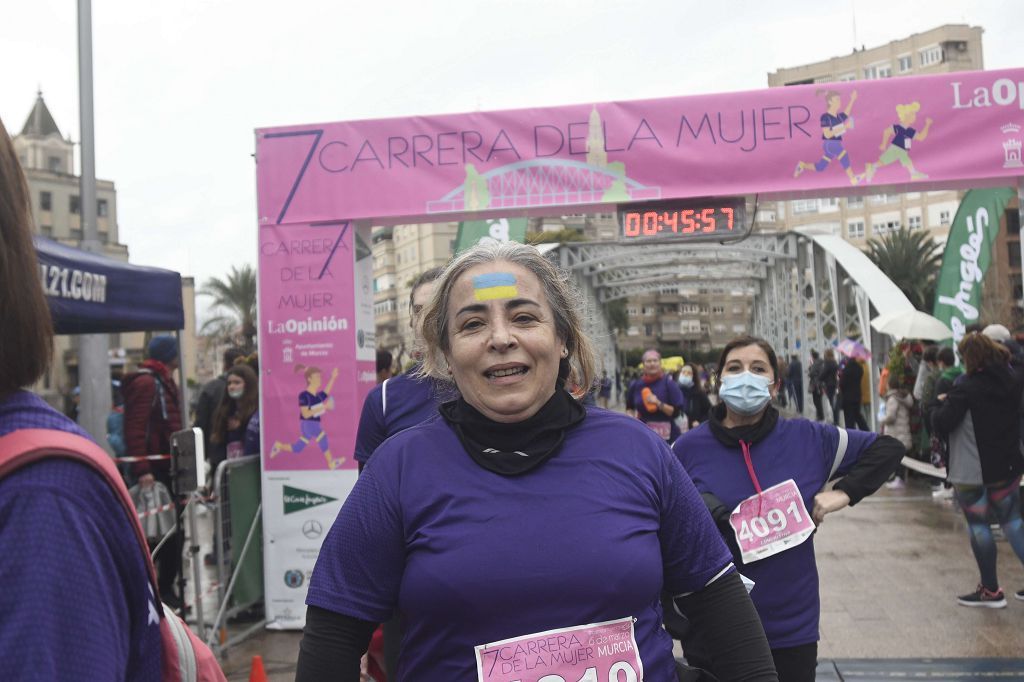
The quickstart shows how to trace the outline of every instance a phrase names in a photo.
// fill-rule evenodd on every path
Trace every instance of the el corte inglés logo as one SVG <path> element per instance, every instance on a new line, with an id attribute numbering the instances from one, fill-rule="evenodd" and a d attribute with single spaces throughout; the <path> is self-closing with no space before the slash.
<path id="1" fill-rule="evenodd" d="M 338 499 L 317 493 L 304 490 L 285 485 L 283 488 L 283 500 L 284 514 L 288 514 L 335 501 Z"/>

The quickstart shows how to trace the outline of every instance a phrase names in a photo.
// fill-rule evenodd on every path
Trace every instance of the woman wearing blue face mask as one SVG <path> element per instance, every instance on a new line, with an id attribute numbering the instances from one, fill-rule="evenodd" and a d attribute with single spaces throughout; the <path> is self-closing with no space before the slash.
<path id="1" fill-rule="evenodd" d="M 701 381 L 697 366 L 685 365 L 680 370 L 678 382 L 684 399 L 683 412 L 689 428 L 695 428 L 700 424 L 707 420 L 710 411 L 711 405 Z"/>
<path id="2" fill-rule="evenodd" d="M 712 410 L 708 422 L 681 436 L 672 448 L 695 483 L 732 552 L 741 573 L 755 582 L 751 596 L 766 631 L 780 682 L 811 680 L 815 678 L 819 614 L 818 579 L 813 547 L 813 532 L 827 514 L 845 508 L 877 490 L 897 468 L 905 448 L 893 438 L 800 419 L 783 419 L 770 403 L 780 387 L 777 356 L 765 340 L 745 335 L 726 345 L 719 362 L 719 404 Z M 683 645 L 689 664 L 706 667 L 699 632 L 693 632 Z M 821 492 L 826 482 L 840 478 L 829 490 Z"/>

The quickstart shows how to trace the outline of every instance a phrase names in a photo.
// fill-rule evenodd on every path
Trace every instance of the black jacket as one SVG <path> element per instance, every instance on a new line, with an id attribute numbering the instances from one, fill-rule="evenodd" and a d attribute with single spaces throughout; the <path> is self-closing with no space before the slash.
<path id="1" fill-rule="evenodd" d="M 938 404 L 930 413 L 933 429 L 938 433 L 949 438 L 950 450 L 950 473 L 952 481 L 959 463 L 952 460 L 959 457 L 976 457 L 980 462 L 982 480 L 986 485 L 1010 480 L 1024 472 L 1024 458 L 1022 454 L 1019 427 L 1022 384 L 1020 378 L 1005 367 L 987 367 L 964 376 L 952 386 L 945 400 Z"/>
<path id="2" fill-rule="evenodd" d="M 861 384 L 863 376 L 863 370 L 859 363 L 853 359 L 849 359 L 845 364 L 842 370 L 839 382 L 839 387 L 842 405 L 855 405 L 859 406 L 861 403 Z"/>

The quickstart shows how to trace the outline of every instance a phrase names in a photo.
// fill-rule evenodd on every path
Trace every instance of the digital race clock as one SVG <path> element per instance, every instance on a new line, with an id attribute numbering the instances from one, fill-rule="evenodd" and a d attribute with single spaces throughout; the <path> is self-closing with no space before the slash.
<path id="1" fill-rule="evenodd" d="M 746 219 L 746 203 L 743 197 L 728 197 L 724 198 L 669 200 L 620 205 L 618 211 L 621 240 L 646 239 L 693 242 L 741 239 L 749 235 L 751 226 Z"/>

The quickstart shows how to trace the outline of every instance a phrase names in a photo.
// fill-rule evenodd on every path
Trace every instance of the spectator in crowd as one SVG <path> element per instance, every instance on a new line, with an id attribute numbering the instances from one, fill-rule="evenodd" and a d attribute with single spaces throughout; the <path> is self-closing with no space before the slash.
<path id="1" fill-rule="evenodd" d="M 238 458 L 244 455 L 245 445 L 245 436 L 250 419 L 259 409 L 259 392 L 257 374 L 243 361 L 230 368 L 226 373 L 226 393 L 214 413 L 213 431 L 209 440 L 218 447 L 223 447 L 228 460 Z"/>
<path id="2" fill-rule="evenodd" d="M 142 362 L 138 371 L 125 376 L 122 383 L 125 405 L 124 427 L 127 455 L 133 457 L 144 457 L 154 455 L 170 455 L 170 435 L 182 428 L 179 391 L 172 375 L 179 363 L 177 339 L 168 335 L 154 336 L 147 347 L 147 359 Z M 181 570 L 182 561 L 180 539 L 173 533 L 162 545 L 155 558 L 158 574 L 159 588 L 163 601 L 174 608 L 181 607 L 181 596 L 174 591 L 174 582 Z M 174 487 L 171 476 L 169 459 L 152 461 L 146 459 L 132 463 L 132 470 L 140 486 L 147 487 L 159 482 L 173 493 Z"/>
<path id="3" fill-rule="evenodd" d="M 0 680 L 130 680 L 134 682 L 158 682 L 161 678 L 162 655 L 158 605 L 151 589 L 146 561 L 135 534 L 134 524 L 112 488 L 99 471 L 68 458 L 50 456 L 0 476 L 0 646 Z M 39 267 L 32 240 L 31 196 L 11 141 L 0 121 L 0 312 L 0 437 L 26 429 L 48 429 L 92 440 L 77 424 L 25 389 L 44 376 L 53 353 L 51 315 L 40 283 Z"/>
<path id="4" fill-rule="evenodd" d="M 835 353 L 832 348 L 828 348 L 824 351 L 823 358 L 823 365 L 820 380 L 822 383 L 824 395 L 832 412 L 834 424 L 838 424 L 839 413 L 838 404 L 836 400 L 839 367 L 836 361 Z"/>
<path id="5" fill-rule="evenodd" d="M 680 390 L 683 396 L 683 416 L 687 421 L 688 428 L 695 428 L 708 419 L 711 405 L 703 386 L 698 366 L 692 365 L 685 365 L 680 369 L 679 382 Z"/>
<path id="6" fill-rule="evenodd" d="M 602 371 L 602 376 L 599 383 L 598 390 L 598 405 L 604 409 L 608 408 L 611 395 L 612 385 L 612 381 L 608 376 L 607 371 Z"/>
<path id="7" fill-rule="evenodd" d="M 1022 383 L 1009 367 L 1010 353 L 1006 348 L 983 334 L 971 332 L 965 335 L 957 347 L 965 368 L 964 376 L 947 392 L 939 393 L 930 415 L 934 430 L 948 437 L 949 449 L 948 481 L 954 486 L 956 498 L 968 524 L 971 547 L 980 573 L 980 580 L 975 590 L 958 597 L 958 604 L 970 607 L 1002 608 L 1006 606 L 1005 595 L 999 584 L 996 570 L 997 548 L 990 525 L 990 518 L 998 522 L 1010 546 L 1024 564 L 1024 525 L 1021 518 L 1020 487 L 1024 464 L 1019 433 L 1020 407 Z M 1018 600 L 1024 600 L 1024 588 L 1013 594 Z"/>
<path id="8" fill-rule="evenodd" d="M 804 405 L 803 374 L 803 368 L 799 356 L 794 354 L 791 358 L 788 368 L 788 386 L 797 409 L 798 414 L 803 415 Z"/>
<path id="9" fill-rule="evenodd" d="M 845 358 L 840 372 L 839 383 L 839 402 L 842 408 L 846 428 L 856 428 L 865 431 L 869 430 L 861 408 L 862 398 L 861 392 L 862 388 L 863 368 L 854 358 Z"/>
<path id="10" fill-rule="evenodd" d="M 603 623 L 634 640 L 616 667 L 631 679 L 676 680 L 671 639 L 662 627 L 659 597 L 663 588 L 673 595 L 673 604 L 706 631 L 722 680 L 776 680 L 760 625 L 727 550 L 688 477 L 660 437 L 635 421 L 606 410 L 584 408 L 566 386 L 592 386 L 596 357 L 583 330 L 583 303 L 566 276 L 532 246 L 506 242 L 481 244 L 460 254 L 447 266 L 424 313 L 425 352 L 422 372 L 438 380 L 451 379 L 459 397 L 440 406 L 441 415 L 393 436 L 376 450 L 326 538 L 309 584 L 305 630 L 299 654 L 297 682 L 329 679 L 356 682 L 359 660 L 377 623 L 400 613 L 406 626 L 397 678 L 438 681 L 483 679 L 498 654 L 498 643 L 518 637 L 524 651 L 546 645 L 551 630 L 585 643 L 564 649 L 566 657 L 586 653 L 587 630 Z M 601 519 L 566 543 L 564 534 L 584 519 Z M 600 494 L 575 494 L 582 476 L 599 484 Z M 601 570 L 594 570 L 593 557 L 601 556 Z"/>
<path id="11" fill-rule="evenodd" d="M 213 422 L 214 412 L 224 399 L 228 370 L 233 367 L 237 359 L 244 356 L 244 351 L 236 347 L 230 347 L 224 351 L 222 358 L 222 373 L 202 386 L 196 405 L 194 425 L 202 430 L 202 435 L 205 457 L 210 466 L 211 477 L 220 463 L 226 456 L 224 444 L 212 443 L 210 437 L 213 431 Z"/>
<path id="12" fill-rule="evenodd" d="M 904 447 L 906 457 L 913 449 L 913 443 L 911 429 L 911 411 L 914 405 L 914 398 L 902 383 L 904 377 L 896 376 L 890 376 L 888 390 L 885 399 L 885 415 L 882 421 L 882 433 L 898 440 Z M 905 468 L 900 467 L 891 480 L 886 483 L 886 487 L 892 489 L 902 489 L 905 484 Z"/>
<path id="13" fill-rule="evenodd" d="M 824 421 L 824 411 L 822 398 L 824 393 L 823 384 L 821 379 L 824 366 L 824 362 L 817 351 L 812 349 L 810 353 L 812 361 L 808 369 L 809 382 L 808 387 L 815 407 L 816 421 Z"/>
<path id="14" fill-rule="evenodd" d="M 379 384 L 394 376 L 393 357 L 389 351 L 382 349 L 376 350 L 376 369 L 377 383 Z"/>
<path id="15" fill-rule="evenodd" d="M 260 411 L 257 409 L 251 416 L 247 425 L 244 440 L 244 455 L 257 455 L 261 453 Z M 258 352 L 254 352 L 246 357 L 244 361 L 258 378 L 259 376 L 259 365 Z"/>

